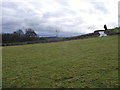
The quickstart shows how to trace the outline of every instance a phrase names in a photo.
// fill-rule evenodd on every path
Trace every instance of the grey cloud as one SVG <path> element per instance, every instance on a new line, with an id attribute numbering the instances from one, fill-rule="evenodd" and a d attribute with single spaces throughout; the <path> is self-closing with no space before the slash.
<path id="1" fill-rule="evenodd" d="M 10 3 L 5 2 L 2 2 L 2 7 L 6 7 L 12 9 L 18 8 L 18 4 L 13 2 L 8 2 Z"/>
<path id="2" fill-rule="evenodd" d="M 56 11 L 48 11 L 50 10 L 44 11 L 45 5 L 46 1 L 45 3 L 44 0 L 42 0 L 38 2 L 29 2 L 25 3 L 21 2 L 4 2 L 2 7 L 3 9 L 3 23 L 2 21 L 3 31 L 6 32 L 10 32 L 14 31 L 18 29 L 22 29 L 25 30 L 27 28 L 31 28 L 33 29 L 41 35 L 53 35 L 55 34 L 55 30 L 58 29 L 60 30 L 60 35 L 67 35 L 67 32 L 70 35 L 76 35 L 78 34 L 75 29 L 81 29 L 75 27 L 80 27 L 81 24 L 86 23 L 84 20 L 84 18 L 81 18 L 80 15 L 76 15 L 77 12 L 68 8 L 70 7 L 68 3 L 69 3 L 69 0 L 55 0 L 55 3 L 53 3 L 54 6 L 54 4 L 58 3 L 60 6 L 60 8 Z M 104 13 L 108 13 L 108 11 L 105 6 L 104 3 L 92 2 L 92 5 L 96 8 L 94 9 L 99 10 L 103 12 Z M 73 17 L 71 18 L 63 18 L 67 15 L 71 15 Z M 86 12 L 89 13 L 95 13 L 95 11 L 89 10 L 91 12 Z M 52 21 L 52 20 L 50 21 L 51 18 L 57 18 L 56 20 Z M 65 22 L 69 22 L 68 23 L 72 22 L 74 24 L 65 24 Z M 83 7 L 83 11 L 86 15 L 86 13 Z M 57 19 L 60 18 L 62 19 Z M 70 32 L 71 30 L 71 34 Z M 45 12 L 42 12 L 43 11 Z"/>
<path id="3" fill-rule="evenodd" d="M 68 8 L 67 7 L 67 3 L 65 2 L 58 1 L 60 2 L 57 2 L 64 5 L 62 6 L 66 5 L 66 7 L 60 7 L 62 8 L 55 12 L 48 12 L 41 14 L 44 16 L 42 17 L 41 17 L 32 9 L 28 7 L 29 8 L 26 8 L 25 4 L 21 2 L 15 3 L 17 2 L 9 2 L 3 3 L 3 22 L 2 24 L 4 33 L 5 32 L 9 32 L 14 31 L 20 28 L 20 29 L 31 28 L 35 29 L 36 31 L 44 34 L 45 33 L 50 33 L 48 34 L 54 33 L 54 32 L 58 27 L 59 29 L 59 23 L 62 26 L 61 33 L 64 32 L 64 27 L 73 27 L 76 25 L 68 25 L 62 24 L 67 21 L 69 22 L 70 21 L 77 25 L 76 21 L 74 20 L 64 19 L 53 21 L 52 22 L 53 23 L 55 24 L 52 26 L 50 26 L 51 22 L 49 22 L 48 19 L 49 18 L 56 17 L 56 18 L 60 17 L 64 17 L 66 14 L 70 14 L 75 15 L 75 12 L 71 10 Z M 35 8 L 35 5 L 42 5 L 39 3 L 37 4 L 36 2 L 32 3 L 33 2 L 29 2 L 28 5 L 30 4 L 31 5 Z M 43 25 L 46 24 L 45 26 Z"/>
<path id="4" fill-rule="evenodd" d="M 47 12 L 43 14 L 43 18 L 47 18 L 56 17 L 64 17 L 67 13 L 73 15 L 77 14 L 74 12 L 74 11 L 67 8 L 63 8 L 65 7 L 61 8 L 60 10 L 53 12 Z"/>
<path id="5" fill-rule="evenodd" d="M 65 7 L 69 7 L 68 2 L 70 1 L 68 0 L 57 0 L 57 3 L 64 6 Z"/>
<path id="6" fill-rule="evenodd" d="M 120 28 L 120 0 L 118 3 L 118 25 Z"/>
<path id="7" fill-rule="evenodd" d="M 105 2 L 91 2 L 92 4 L 95 8 L 95 9 L 100 11 L 106 14 L 109 13 L 109 12 L 106 7 L 104 3 Z"/>
<path id="8" fill-rule="evenodd" d="M 59 12 L 53 12 L 55 13 L 48 12 L 44 14 L 43 13 L 43 18 L 48 18 L 55 17 L 59 17 L 64 16 L 64 14 Z"/>
<path id="9" fill-rule="evenodd" d="M 77 14 L 72 10 L 68 8 L 64 8 L 63 6 L 62 10 L 63 12 L 72 14 L 73 15 Z"/>

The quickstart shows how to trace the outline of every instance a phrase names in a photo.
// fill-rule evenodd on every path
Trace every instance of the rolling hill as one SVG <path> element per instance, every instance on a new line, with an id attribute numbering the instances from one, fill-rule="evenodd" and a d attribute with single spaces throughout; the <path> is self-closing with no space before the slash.
<path id="1" fill-rule="evenodd" d="M 3 71 L 3 88 L 117 88 L 118 86 L 118 35 L 112 35 L 114 36 L 99 37 L 83 39 L 72 40 L 63 42 L 50 43 L 34 44 L 29 45 L 13 46 L 2 47 L 3 53 L 3 61 L 2 59 L 3 65 L 2 63 Z"/>
<path id="2" fill-rule="evenodd" d="M 20 45 L 32 44 L 39 43 L 50 43 L 55 42 L 66 41 L 70 40 L 83 39 L 90 38 L 99 37 L 100 33 L 99 35 L 99 31 L 103 31 L 108 35 L 120 35 L 120 28 L 118 27 L 115 28 L 106 30 L 96 30 L 92 33 L 85 34 L 72 37 L 42 37 L 42 39 L 37 41 L 31 41 L 21 42 L 7 43 L 2 43 L 2 46 L 7 46 Z"/>

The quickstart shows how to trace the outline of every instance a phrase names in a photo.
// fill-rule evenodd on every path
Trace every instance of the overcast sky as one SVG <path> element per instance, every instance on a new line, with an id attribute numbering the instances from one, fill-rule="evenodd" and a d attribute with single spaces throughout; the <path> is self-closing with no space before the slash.
<path id="1" fill-rule="evenodd" d="M 55 34 L 56 28 L 59 32 L 59 36 L 65 36 L 78 35 L 88 33 L 90 33 L 96 30 L 97 29 L 104 29 L 103 27 L 105 23 L 108 27 L 108 28 L 112 28 L 118 26 L 118 1 L 120 0 L 3 0 L 2 3 L 2 31 L 5 32 L 12 32 L 19 29 L 25 30 L 27 28 L 31 28 L 37 32 L 40 36 L 54 36 Z"/>

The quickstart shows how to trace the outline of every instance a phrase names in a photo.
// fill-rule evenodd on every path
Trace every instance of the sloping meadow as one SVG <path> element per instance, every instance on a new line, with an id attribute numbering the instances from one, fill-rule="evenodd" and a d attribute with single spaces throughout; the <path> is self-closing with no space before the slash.
<path id="1" fill-rule="evenodd" d="M 66 41 L 62 42 L 50 43 L 36 44 L 17 46 L 12 46 L 4 47 L 2 48 L 3 52 L 2 62 L 3 70 L 3 88 L 113 88 L 118 87 L 118 37 L 117 35 L 115 36 L 99 37 L 95 38 L 85 39 Z"/>

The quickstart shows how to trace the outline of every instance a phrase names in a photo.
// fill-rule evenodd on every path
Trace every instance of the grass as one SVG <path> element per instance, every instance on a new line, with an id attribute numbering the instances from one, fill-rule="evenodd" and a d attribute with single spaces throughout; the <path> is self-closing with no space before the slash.
<path id="1" fill-rule="evenodd" d="M 3 61 L 2 59 L 3 65 L 3 88 L 113 88 L 118 87 L 118 36 L 108 36 L 106 37 L 94 38 L 78 40 L 74 40 L 62 42 L 53 43 L 39 44 L 24 45 L 18 46 L 12 46 L 4 47 L 2 48 L 3 52 Z"/>
<path id="2" fill-rule="evenodd" d="M 114 28 L 113 30 L 119 33 L 120 33 L 120 28 Z"/>

